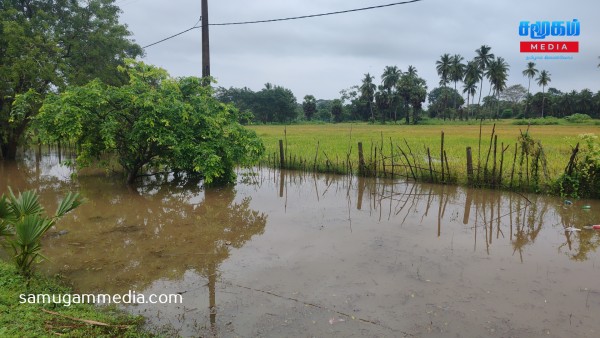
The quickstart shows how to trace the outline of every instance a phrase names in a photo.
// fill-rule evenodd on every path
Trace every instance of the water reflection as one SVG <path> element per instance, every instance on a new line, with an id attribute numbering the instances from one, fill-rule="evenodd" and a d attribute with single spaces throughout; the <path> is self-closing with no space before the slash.
<path id="1" fill-rule="evenodd" d="M 555 230 L 564 238 L 556 249 L 573 260 L 580 261 L 586 260 L 591 252 L 595 252 L 600 244 L 600 232 L 584 228 L 600 222 L 600 201 L 588 200 L 577 201 L 573 204 L 556 197 L 488 190 L 462 188 L 455 186 L 420 184 L 386 179 L 354 178 L 326 175 L 318 175 L 289 171 L 278 171 L 277 175 L 273 173 L 269 176 L 279 187 L 279 196 L 287 198 L 287 187 L 301 185 L 314 187 L 314 198 L 318 200 L 328 193 L 347 200 L 348 208 L 348 222 L 351 227 L 352 220 L 350 206 L 358 211 L 366 210 L 380 222 L 393 220 L 403 226 L 410 220 L 410 226 L 434 224 L 437 237 L 443 236 L 444 229 L 455 229 L 459 222 L 472 232 L 474 251 L 483 243 L 487 254 L 491 254 L 491 248 L 495 241 L 508 240 L 513 248 L 513 253 L 518 254 L 520 262 L 524 260 L 524 250 L 535 243 L 542 229 L 548 231 Z M 582 231 L 569 231 L 565 230 L 573 227 Z M 583 209 L 583 205 L 590 205 L 591 209 Z M 336 189 L 330 189 L 333 183 Z"/>
<path id="2" fill-rule="evenodd" d="M 53 230 L 44 243 L 44 254 L 52 259 L 43 266 L 44 271 L 63 276 L 82 292 L 123 293 L 127 291 L 181 293 L 187 296 L 183 308 L 140 307 L 153 322 L 163 324 L 154 314 L 161 313 L 168 323 L 181 328 L 180 335 L 228 335 L 235 328 L 235 335 L 252 336 L 264 331 L 276 335 L 310 335 L 310 329 L 296 327 L 297 331 L 269 331 L 262 327 L 278 314 L 288 312 L 290 299 L 308 298 L 307 303 L 319 305 L 325 317 L 328 308 L 366 318 L 363 322 L 382 321 L 391 326 L 402 311 L 406 311 L 407 298 L 389 305 L 389 313 L 382 312 L 380 305 L 397 296 L 398 290 L 408 287 L 418 291 L 430 278 L 442 280 L 428 302 L 434 304 L 445 296 L 452 300 L 460 289 L 470 301 L 481 298 L 472 288 L 464 288 L 466 279 L 478 285 L 486 283 L 485 269 L 508 271 L 507 278 L 547 263 L 546 271 L 565 271 L 548 283 L 574 290 L 573 279 L 592 280 L 599 276 L 595 264 L 600 233 L 592 230 L 568 231 L 564 229 L 600 223 L 600 203 L 596 201 L 578 201 L 569 205 L 559 198 L 382 179 L 325 175 L 263 169 L 241 170 L 237 186 L 217 189 L 203 189 L 200 182 L 170 175 L 151 177 L 135 189 L 127 188 L 120 179 L 93 171 L 74 179 L 68 166 L 59 165 L 59 156 L 51 154 L 40 156 L 30 153 L 22 163 L 0 163 L 0 193 L 9 185 L 18 190 L 34 188 L 40 191 L 43 203 L 52 211 L 67 190 L 79 190 L 89 201 Z M 497 294 L 507 294 L 515 288 L 525 289 L 540 278 L 528 279 L 524 276 L 522 285 L 502 276 L 493 276 L 502 282 Z M 271 304 L 274 310 L 258 310 L 249 297 L 255 297 L 249 290 L 263 290 L 266 299 L 260 299 L 261 305 Z M 334 303 L 331 294 L 346 294 L 345 303 Z M 537 294 L 514 295 L 533 304 Z M 471 315 L 472 308 L 460 308 L 458 319 Z M 318 326 L 317 336 L 329 328 Z M 288 294 L 276 303 L 272 297 Z M 487 332 L 471 331 L 473 336 L 480 336 Z M 281 323 L 272 322 L 273 330 Z M 501 297 L 494 302 L 507 302 Z M 381 335 L 394 335 L 384 330 Z"/>

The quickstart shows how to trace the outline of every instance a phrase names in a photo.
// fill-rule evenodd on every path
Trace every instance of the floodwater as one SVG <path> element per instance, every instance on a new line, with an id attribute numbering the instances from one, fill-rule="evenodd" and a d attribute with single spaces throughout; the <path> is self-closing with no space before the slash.
<path id="1" fill-rule="evenodd" d="M 600 232 L 592 230 L 564 231 L 568 228 L 600 223 L 600 201 L 575 201 L 569 205 L 559 198 L 378 179 L 368 179 L 257 169 L 240 171 L 236 186 L 217 189 L 203 189 L 198 183 L 166 177 L 148 179 L 139 188 L 128 188 L 119 180 L 91 170 L 75 178 L 68 167 L 59 164 L 56 154 L 40 156 L 31 155 L 18 164 L 0 163 L 0 193 L 10 185 L 14 190 L 37 189 L 51 212 L 68 190 L 79 191 L 89 201 L 56 225 L 44 242 L 44 254 L 52 260 L 37 267 L 48 274 L 61 276 L 82 293 L 181 294 L 183 304 L 139 304 L 126 306 L 126 310 L 147 316 L 150 328 L 168 335 L 234 337 L 588 337 L 600 335 L 600 253 Z"/>

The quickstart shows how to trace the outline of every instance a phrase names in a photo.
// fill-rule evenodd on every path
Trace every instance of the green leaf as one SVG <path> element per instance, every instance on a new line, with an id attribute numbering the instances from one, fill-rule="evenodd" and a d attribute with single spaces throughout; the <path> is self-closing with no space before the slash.
<path id="1" fill-rule="evenodd" d="M 56 212 L 55 218 L 61 217 L 67 213 L 81 205 L 84 201 L 85 200 L 81 198 L 79 193 L 73 193 L 69 192 L 66 197 L 62 200 Z"/>
<path id="2" fill-rule="evenodd" d="M 28 215 L 37 215 L 41 214 L 44 210 L 39 201 L 38 195 L 32 190 L 27 191 L 20 193 L 18 199 L 9 187 L 9 194 L 10 202 L 9 207 L 11 210 L 14 217 L 18 219 L 22 218 Z"/>

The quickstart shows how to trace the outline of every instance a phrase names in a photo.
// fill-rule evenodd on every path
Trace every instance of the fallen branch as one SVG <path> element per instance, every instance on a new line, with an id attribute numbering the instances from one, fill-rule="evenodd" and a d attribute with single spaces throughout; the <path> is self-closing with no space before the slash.
<path id="1" fill-rule="evenodd" d="M 44 309 L 40 309 L 44 312 L 57 316 L 63 317 L 72 320 L 85 323 L 91 325 L 122 328 L 128 328 L 132 326 L 128 325 L 113 325 L 97 321 L 77 318 L 68 316 L 66 315 Z"/>

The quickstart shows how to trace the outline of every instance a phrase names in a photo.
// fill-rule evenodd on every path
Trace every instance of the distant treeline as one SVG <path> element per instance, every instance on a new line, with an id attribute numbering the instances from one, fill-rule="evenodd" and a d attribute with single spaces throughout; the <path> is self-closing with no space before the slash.
<path id="1" fill-rule="evenodd" d="M 490 46 L 482 45 L 470 61 L 458 54 L 444 54 L 434 63 L 440 79 L 438 86 L 429 91 L 425 80 L 419 77 L 416 67 L 410 66 L 404 72 L 398 66 L 385 66 L 378 82 L 370 73 L 365 74 L 360 84 L 340 91 L 340 97 L 333 100 L 320 100 L 311 95 L 306 95 L 302 103 L 298 104 L 291 90 L 269 84 L 257 93 L 247 88 L 218 88 L 217 95 L 219 100 L 232 103 L 242 110 L 251 113 L 253 122 L 272 123 L 315 120 L 329 122 L 357 121 L 418 123 L 427 118 L 453 119 L 488 118 L 524 118 L 551 117 L 561 118 L 577 114 L 600 119 L 600 91 L 594 94 L 590 89 L 565 93 L 548 86 L 552 80 L 550 72 L 537 69 L 535 62 L 528 62 L 522 73 L 528 82 L 527 88 L 519 84 L 508 86 L 508 72 L 510 67 L 504 58 L 493 54 Z M 531 92 L 532 81 L 541 88 L 541 92 Z"/>

